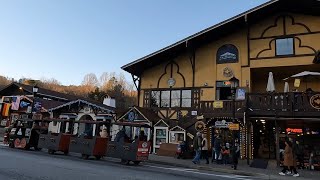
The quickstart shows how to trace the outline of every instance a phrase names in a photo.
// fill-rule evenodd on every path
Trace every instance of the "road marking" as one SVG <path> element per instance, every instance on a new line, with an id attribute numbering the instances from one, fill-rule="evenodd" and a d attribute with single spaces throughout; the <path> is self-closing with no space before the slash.
<path id="1" fill-rule="evenodd" d="M 145 166 L 154 168 L 170 170 L 185 172 L 191 173 L 204 175 L 211 176 L 227 178 L 232 179 L 247 180 L 251 180 L 248 177 L 250 176 L 231 175 L 223 175 L 207 173 L 201 172 L 196 172 L 199 170 L 195 169 L 185 169 L 179 168 L 181 169 L 177 168 L 170 168 L 155 166 L 147 165 L 143 165 Z"/>

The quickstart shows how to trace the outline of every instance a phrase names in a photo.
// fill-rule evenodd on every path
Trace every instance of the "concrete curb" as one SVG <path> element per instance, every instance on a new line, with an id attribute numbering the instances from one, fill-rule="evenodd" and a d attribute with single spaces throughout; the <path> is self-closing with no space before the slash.
<path id="1" fill-rule="evenodd" d="M 276 174 L 268 175 L 267 174 L 248 172 L 250 171 L 248 168 L 248 171 L 241 170 L 237 170 L 222 168 L 212 167 L 197 165 L 181 164 L 177 163 L 160 161 L 154 160 L 148 160 L 147 163 L 157 164 L 166 165 L 183 168 L 188 168 L 201 170 L 214 172 L 231 174 L 236 175 L 243 176 L 247 176 L 261 179 L 270 180 L 284 180 L 291 179 L 294 177 L 290 176 L 280 176 Z M 307 180 L 311 180 L 313 179 L 302 177 L 298 177 L 300 179 Z"/>
<path id="2" fill-rule="evenodd" d="M 269 176 L 263 174 L 248 172 L 240 170 L 234 170 L 230 168 L 231 169 L 222 168 L 212 167 L 197 165 L 180 164 L 178 163 L 166 162 L 153 160 L 149 160 L 146 162 L 157 164 L 173 166 L 177 167 L 188 168 L 193 168 L 195 169 L 209 171 L 218 172 L 231 174 L 245 176 L 255 176 L 264 177 L 268 177 L 269 180 Z"/>

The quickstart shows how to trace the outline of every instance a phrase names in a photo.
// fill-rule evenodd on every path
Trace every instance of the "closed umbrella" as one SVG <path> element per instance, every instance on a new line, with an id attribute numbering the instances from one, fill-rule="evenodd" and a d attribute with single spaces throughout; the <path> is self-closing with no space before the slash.
<path id="1" fill-rule="evenodd" d="M 285 82 L 284 89 L 284 93 L 286 93 L 290 91 L 289 89 L 289 85 L 288 82 Z"/>
<path id="2" fill-rule="evenodd" d="M 269 74 L 267 86 L 266 91 L 269 92 L 274 92 L 275 90 L 275 86 L 274 82 L 273 73 L 271 72 L 269 72 Z"/>

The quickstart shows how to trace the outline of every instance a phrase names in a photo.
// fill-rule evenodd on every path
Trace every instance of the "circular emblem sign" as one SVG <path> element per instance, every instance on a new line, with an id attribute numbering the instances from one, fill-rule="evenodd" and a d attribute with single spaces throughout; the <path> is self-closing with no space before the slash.
<path id="1" fill-rule="evenodd" d="M 134 121 L 135 119 L 135 113 L 134 112 L 130 112 L 128 115 L 128 120 L 130 121 Z"/>
<path id="2" fill-rule="evenodd" d="M 314 108 L 320 110 L 320 94 L 317 94 L 313 95 L 310 99 L 310 105 Z"/>
<path id="3" fill-rule="evenodd" d="M 198 132 L 202 132 L 203 131 L 205 127 L 205 123 L 203 121 L 199 121 L 195 123 L 195 128 Z"/>
<path id="4" fill-rule="evenodd" d="M 142 148 L 147 148 L 148 144 L 149 143 L 145 142 L 142 144 Z"/>
<path id="5" fill-rule="evenodd" d="M 233 76 L 233 72 L 232 69 L 228 68 L 230 67 L 225 67 L 223 70 L 223 75 L 226 77 L 232 77 Z"/>

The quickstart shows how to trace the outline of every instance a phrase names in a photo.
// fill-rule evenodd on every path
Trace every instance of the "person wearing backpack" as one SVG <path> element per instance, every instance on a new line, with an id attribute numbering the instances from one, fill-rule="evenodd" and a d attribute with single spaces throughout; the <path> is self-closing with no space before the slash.
<path id="1" fill-rule="evenodd" d="M 207 164 L 209 164 L 208 151 L 208 141 L 206 137 L 206 134 L 202 134 L 202 149 L 201 154 L 204 159 L 205 157 L 206 163 Z"/>
<path id="2" fill-rule="evenodd" d="M 195 164 L 200 164 L 201 151 L 202 147 L 202 137 L 200 132 L 197 132 L 195 138 L 194 136 L 193 147 L 196 154 L 193 160 L 191 161 Z"/>

